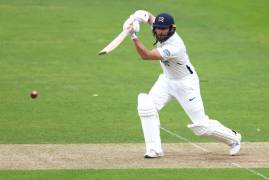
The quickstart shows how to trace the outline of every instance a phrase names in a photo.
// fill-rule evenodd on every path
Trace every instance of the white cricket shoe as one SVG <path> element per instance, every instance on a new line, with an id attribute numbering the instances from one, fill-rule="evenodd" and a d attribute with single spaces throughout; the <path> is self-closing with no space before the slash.
<path id="1" fill-rule="evenodd" d="M 157 152 L 156 151 L 151 149 L 150 151 L 145 153 L 144 158 L 156 158 L 164 156 L 164 155 L 163 151 Z"/>
<path id="2" fill-rule="evenodd" d="M 232 156 L 236 155 L 240 152 L 241 146 L 241 134 L 235 131 L 232 131 L 235 133 L 239 140 L 239 142 L 234 143 L 228 146 L 230 146 L 230 155 Z"/>

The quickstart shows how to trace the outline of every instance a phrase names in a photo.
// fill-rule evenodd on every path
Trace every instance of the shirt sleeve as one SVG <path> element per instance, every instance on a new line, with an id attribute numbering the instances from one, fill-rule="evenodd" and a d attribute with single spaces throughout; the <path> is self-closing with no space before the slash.
<path id="1" fill-rule="evenodd" d="M 179 48 L 174 47 L 174 46 L 169 45 L 165 45 L 161 47 L 158 47 L 157 49 L 162 57 L 164 61 L 165 60 L 166 61 L 177 56 L 178 54 Z"/>

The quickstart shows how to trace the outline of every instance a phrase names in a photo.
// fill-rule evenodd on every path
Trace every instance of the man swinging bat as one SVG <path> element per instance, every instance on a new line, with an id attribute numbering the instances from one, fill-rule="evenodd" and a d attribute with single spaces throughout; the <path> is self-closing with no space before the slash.
<path id="1" fill-rule="evenodd" d="M 173 17 L 166 13 L 162 13 L 154 17 L 151 13 L 142 10 L 138 10 L 127 19 L 123 26 L 123 29 L 130 29 L 130 36 L 137 51 L 143 60 L 159 60 L 163 72 L 153 86 L 149 93 L 142 93 L 138 95 L 138 113 L 140 117 L 146 146 L 145 158 L 154 158 L 164 156 L 163 150 L 161 145 L 159 112 L 170 100 L 175 99 L 182 106 L 192 123 L 187 126 L 198 136 L 209 136 L 225 143 L 230 147 L 229 154 L 234 155 L 238 154 L 240 150 L 241 135 L 237 132 L 226 127 L 216 120 L 209 119 L 205 112 L 200 92 L 199 79 L 194 67 L 193 66 L 190 61 L 183 41 L 176 31 L 176 26 Z M 143 23 L 147 23 L 152 27 L 152 31 L 156 39 L 157 48 L 149 50 L 144 46 L 137 36 L 139 29 L 139 25 Z"/>

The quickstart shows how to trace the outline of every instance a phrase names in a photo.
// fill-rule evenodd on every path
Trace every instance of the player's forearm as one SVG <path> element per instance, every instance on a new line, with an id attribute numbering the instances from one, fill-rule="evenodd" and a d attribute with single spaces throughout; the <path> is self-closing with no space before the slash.
<path id="1" fill-rule="evenodd" d="M 136 39 L 133 39 L 134 44 L 138 53 L 142 59 L 147 60 L 162 60 L 162 58 L 160 54 L 157 49 L 149 50 L 146 48 L 138 38 L 134 38 Z"/>
<path id="2" fill-rule="evenodd" d="M 133 40 L 134 44 L 137 51 L 141 58 L 145 60 L 149 59 L 149 51 L 142 43 L 138 38 L 134 39 Z"/>

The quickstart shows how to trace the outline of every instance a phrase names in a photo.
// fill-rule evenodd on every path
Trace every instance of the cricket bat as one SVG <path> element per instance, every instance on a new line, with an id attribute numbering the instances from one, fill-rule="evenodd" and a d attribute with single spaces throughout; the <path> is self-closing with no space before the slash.
<path id="1" fill-rule="evenodd" d="M 124 30 L 114 39 L 103 49 L 97 54 L 102 55 L 107 54 L 112 51 L 120 45 L 128 35 L 130 30 L 126 29 L 127 30 Z"/>

